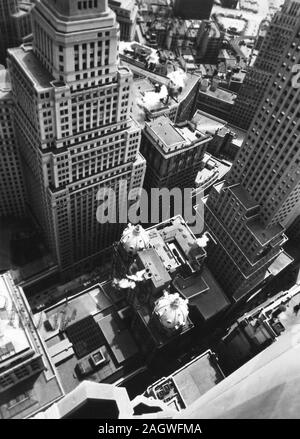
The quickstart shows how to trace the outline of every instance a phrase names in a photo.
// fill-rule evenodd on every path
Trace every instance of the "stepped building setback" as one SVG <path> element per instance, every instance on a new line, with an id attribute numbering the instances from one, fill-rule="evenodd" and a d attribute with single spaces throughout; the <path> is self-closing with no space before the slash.
<path id="1" fill-rule="evenodd" d="M 76 271 L 90 268 L 117 238 L 121 229 L 119 224 L 100 224 L 96 216 L 99 203 L 97 196 L 99 190 L 109 187 L 118 189 L 120 180 L 126 181 L 133 198 L 138 195 L 143 183 L 146 161 L 139 155 L 140 128 L 131 117 L 132 95 L 132 75 L 128 67 L 118 67 L 119 26 L 112 11 L 108 8 L 106 0 L 96 0 L 92 2 L 41 0 L 32 10 L 33 26 L 33 45 L 25 44 L 18 48 L 9 50 L 9 66 L 15 110 L 16 129 L 24 168 L 30 214 L 39 224 L 61 272 L 70 277 Z M 127 195 L 121 188 L 117 196 L 120 208 L 125 205 Z"/>

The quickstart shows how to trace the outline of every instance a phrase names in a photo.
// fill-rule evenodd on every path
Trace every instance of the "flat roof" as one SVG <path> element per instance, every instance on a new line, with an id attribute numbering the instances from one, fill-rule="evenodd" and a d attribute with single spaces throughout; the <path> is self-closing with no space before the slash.
<path id="1" fill-rule="evenodd" d="M 199 93 L 201 94 L 205 94 L 213 97 L 216 99 L 226 102 L 230 104 L 234 104 L 237 94 L 218 87 L 214 90 L 211 90 L 210 86 L 206 91 L 201 90 L 201 88 L 200 87 Z"/>
<path id="2" fill-rule="evenodd" d="M 170 119 L 165 116 L 156 119 L 152 121 L 147 123 L 149 127 L 152 131 L 166 146 L 173 147 L 177 146 L 178 144 L 185 143 L 185 139 L 176 129 L 170 120 Z"/>
<path id="3" fill-rule="evenodd" d="M 109 361 L 99 368 L 90 371 L 87 379 L 101 382 L 111 380 L 114 374 L 118 374 L 119 378 L 135 367 L 138 360 L 129 364 L 126 360 L 131 360 L 139 351 L 129 329 L 127 329 L 117 311 L 124 307 L 124 293 L 113 288 L 111 282 L 107 282 L 102 285 L 98 284 L 51 307 L 43 312 L 35 315 L 35 321 L 40 323 L 41 331 L 49 352 L 59 374 L 64 390 L 68 392 L 75 388 L 84 378 L 78 377 L 75 369 L 79 362 L 88 363 L 91 355 L 101 349 Z M 50 320 L 50 327 L 45 328 L 44 323 Z M 55 326 L 55 320 L 59 321 Z"/>
<path id="4" fill-rule="evenodd" d="M 197 358 L 176 372 L 172 375 L 174 382 L 180 393 L 187 407 L 197 400 L 210 389 L 223 380 L 224 376 L 216 361 L 212 356 L 210 351 Z"/>
<path id="5" fill-rule="evenodd" d="M 169 267 L 168 268 L 169 271 L 173 271 L 177 269 L 181 264 L 177 260 L 173 254 L 166 245 L 164 240 L 158 230 L 154 228 L 154 229 L 149 230 L 148 234 L 150 241 L 151 245 L 156 251 L 159 256 L 164 262 L 165 267 Z"/>
<path id="6" fill-rule="evenodd" d="M 12 357 L 31 348 L 31 345 L 24 328 L 9 287 L 3 276 L 0 276 L 0 364 L 6 361 Z"/>
<path id="7" fill-rule="evenodd" d="M 8 49 L 8 53 L 12 56 L 21 67 L 24 72 L 37 89 L 45 89 L 51 87 L 51 82 L 55 79 L 42 65 L 33 52 L 32 46 L 25 46 L 23 45 L 17 48 Z"/>
<path id="8" fill-rule="evenodd" d="M 287 253 L 283 252 L 282 251 L 268 268 L 268 271 L 274 276 L 275 276 L 281 272 L 283 270 L 289 265 L 293 262 L 293 258 L 288 255 Z"/>
<path id="9" fill-rule="evenodd" d="M 226 126 L 227 122 L 224 120 L 220 119 L 200 110 L 197 110 L 193 117 L 192 121 L 197 124 L 197 129 L 201 132 L 205 134 L 209 133 L 210 134 L 214 135 L 218 130 Z"/>
<path id="10" fill-rule="evenodd" d="M 118 364 L 121 364 L 138 353 L 139 351 L 135 341 L 129 331 L 125 326 L 121 324 L 121 321 L 117 319 L 117 317 L 112 314 L 109 314 L 98 321 L 98 324 Z"/>
<path id="11" fill-rule="evenodd" d="M 25 418 L 31 416 L 38 411 L 44 409 L 50 404 L 56 401 L 64 395 L 63 390 L 47 351 L 41 341 L 39 332 L 35 327 L 39 328 L 39 325 L 28 324 L 25 329 L 22 325 L 19 310 L 19 306 L 22 307 L 24 319 L 31 321 L 31 313 L 24 294 L 21 289 L 13 285 L 13 281 L 9 273 L 0 277 L 0 339 L 1 349 L 9 339 L 15 350 L 11 357 L 4 357 L 3 361 L 8 360 L 8 372 L 10 368 L 10 361 L 17 362 L 14 364 L 22 364 L 23 358 L 22 354 L 18 357 L 16 354 L 22 352 L 32 352 L 32 360 L 42 356 L 43 362 L 45 369 L 30 377 L 1 393 L 0 402 L 0 419 L 16 419 Z M 18 309 L 14 304 L 18 302 Z M 20 402 L 16 403 L 19 397 Z"/>
<path id="12" fill-rule="evenodd" d="M 197 307 L 202 316 L 206 321 L 215 316 L 226 309 L 230 304 L 229 300 L 218 283 L 213 276 L 209 269 L 204 265 L 202 272 L 190 277 L 186 279 L 176 277 L 174 281 L 174 285 L 182 295 L 189 299 L 189 303 Z"/>
<path id="13" fill-rule="evenodd" d="M 227 126 L 230 131 L 234 132 L 235 135 L 234 142 L 236 144 L 240 147 L 243 144 L 247 131 L 233 125 L 228 124 Z"/>
<path id="14" fill-rule="evenodd" d="M 64 329 L 73 324 L 91 315 L 98 313 L 99 311 L 103 311 L 112 306 L 112 302 L 102 289 L 100 285 L 97 285 L 87 291 L 85 291 L 76 296 L 61 301 L 57 304 L 47 309 L 39 314 L 42 323 L 40 332 L 44 339 L 48 340 L 55 336 L 59 332 L 59 328 Z M 51 324 L 45 329 L 45 323 L 47 321 Z"/>
<path id="15" fill-rule="evenodd" d="M 283 234 L 284 230 L 284 229 L 280 224 L 276 224 L 267 229 L 264 227 L 260 221 L 254 218 L 247 221 L 247 227 L 258 240 L 263 244 L 265 244 L 281 234 Z"/>
<path id="16" fill-rule="evenodd" d="M 166 285 L 172 280 L 167 270 L 161 260 L 157 252 L 154 248 L 150 248 L 145 250 L 138 252 L 138 257 L 142 264 L 145 269 L 149 271 L 149 275 L 151 275 L 151 280 L 156 288 L 158 288 Z"/>
<path id="17" fill-rule="evenodd" d="M 182 148 L 188 148 L 193 147 L 196 143 L 209 140 L 209 134 L 205 134 L 194 128 L 190 122 L 184 122 L 176 124 L 170 121 L 171 120 L 167 117 L 163 115 L 145 124 L 145 132 L 156 141 L 155 136 L 162 143 L 155 142 L 155 145 L 162 153 L 171 154 L 181 153 Z"/>
<path id="18" fill-rule="evenodd" d="M 258 206 L 260 204 L 251 199 L 248 193 L 240 184 L 237 184 L 233 186 L 229 186 L 228 188 L 244 206 L 246 209 L 250 209 Z"/>

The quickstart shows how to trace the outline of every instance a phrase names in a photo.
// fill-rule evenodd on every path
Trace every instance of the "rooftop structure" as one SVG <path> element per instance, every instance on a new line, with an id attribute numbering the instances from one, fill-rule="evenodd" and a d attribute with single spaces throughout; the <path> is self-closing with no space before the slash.
<path id="1" fill-rule="evenodd" d="M 205 167 L 200 171 L 198 173 L 195 180 L 195 193 L 192 195 L 195 195 L 201 191 L 205 193 L 218 181 L 222 180 L 230 170 L 232 165 L 231 163 L 225 160 L 219 160 L 209 154 L 205 153 L 203 161 Z"/>
<path id="2" fill-rule="evenodd" d="M 41 322 L 41 334 L 45 342 L 52 360 L 55 365 L 66 393 L 72 390 L 84 379 L 107 383 L 113 383 L 140 367 L 139 350 L 126 324 L 126 316 L 128 319 L 128 310 L 126 311 L 125 295 L 115 290 L 111 284 L 106 282 L 102 285 L 97 285 L 59 303 L 35 315 L 35 319 Z"/>
<path id="3" fill-rule="evenodd" d="M 60 378 L 65 392 L 71 391 L 84 379 L 105 383 L 113 383 L 126 380 L 129 375 L 136 372 L 150 361 L 157 360 L 160 350 L 176 357 L 184 348 L 184 341 L 194 325 L 189 316 L 187 301 L 191 299 L 191 305 L 203 313 L 204 320 L 208 321 L 227 308 L 228 301 L 209 273 L 205 270 L 202 279 L 192 274 L 200 276 L 206 253 L 182 219 L 178 217 L 145 231 L 140 227 L 126 229 L 120 242 L 115 248 L 115 258 L 113 266 L 114 281 L 96 285 L 62 301 L 43 311 L 35 314 L 35 324 L 39 324 L 41 335 Z M 130 243 L 136 232 L 142 233 L 145 247 L 132 251 Z M 191 279 L 189 288 L 179 283 L 188 281 Z M 194 284 L 194 294 L 187 294 Z M 122 283 L 122 279 L 128 279 L 129 283 Z M 212 302 L 208 305 L 210 295 Z"/>
<path id="4" fill-rule="evenodd" d="M 169 407 L 178 411 L 181 411 L 189 407 L 209 390 L 220 382 L 225 377 L 213 352 L 209 350 L 197 357 L 169 376 L 161 379 L 147 388 L 145 396 L 154 398 L 164 402 Z"/>
<path id="5" fill-rule="evenodd" d="M 88 389 L 85 382 L 76 392 L 71 394 L 45 412 L 38 415 L 37 418 L 59 418 L 61 414 L 71 417 L 75 415 L 82 418 L 88 418 L 95 413 L 95 418 L 101 418 L 105 409 L 105 418 L 128 417 L 137 418 L 182 419 L 298 419 L 300 405 L 299 392 L 299 343 L 296 329 L 298 324 L 291 326 L 289 331 L 285 332 L 273 343 L 241 367 L 226 377 L 221 372 L 219 363 L 210 351 L 204 353 L 177 371 L 150 386 L 144 396 L 140 395 L 130 402 L 124 390 L 115 387 L 103 388 L 101 384 L 89 383 Z M 82 402 L 82 409 L 77 405 Z M 67 410 L 61 412 L 60 407 Z"/>
<path id="6" fill-rule="evenodd" d="M 180 328 L 185 326 L 189 314 L 188 307 L 188 300 L 180 297 L 178 293 L 172 294 L 168 294 L 166 291 L 163 296 L 156 301 L 153 312 L 155 316 L 159 319 L 160 324 L 167 330 L 176 330 Z"/>
<path id="7" fill-rule="evenodd" d="M 194 132 L 194 125 L 188 122 L 185 124 L 173 124 L 165 115 L 153 121 L 146 123 L 145 132 L 149 134 L 149 135 L 157 140 L 155 144 L 164 154 L 173 153 L 192 146 L 194 142 L 199 142 L 199 140 L 207 140 L 209 134 L 203 134 L 196 129 Z"/>
<path id="8" fill-rule="evenodd" d="M 247 312 L 241 317 L 228 329 L 226 334 L 222 339 L 217 348 L 223 363 L 227 371 L 231 372 L 236 369 L 277 340 L 284 334 L 290 332 L 300 321 L 300 287 L 297 285 L 287 292 L 282 292 L 273 297 L 268 299 L 263 303 L 251 310 Z"/>
<path id="9" fill-rule="evenodd" d="M 120 54 L 121 64 L 129 67 L 132 71 L 135 77 L 134 84 L 134 92 L 135 98 L 133 104 L 133 112 L 136 118 L 143 124 L 144 120 L 151 120 L 161 115 L 168 115 L 172 121 L 181 121 L 190 119 L 195 111 L 200 79 L 199 75 L 186 72 L 181 68 L 179 64 L 161 64 L 160 59 L 161 55 L 154 49 L 135 43 L 120 44 Z"/>
<path id="10" fill-rule="evenodd" d="M 115 273 L 114 275 L 121 290 L 127 290 L 129 299 L 134 301 L 141 295 L 143 302 L 138 304 L 140 309 L 144 308 L 143 315 L 143 321 L 149 313 L 144 305 L 148 302 L 152 308 L 161 304 L 160 299 L 164 302 L 163 295 L 166 290 L 171 296 L 166 297 L 171 300 L 173 294 L 178 292 L 181 299 L 188 300 L 189 309 L 193 308 L 196 318 L 195 322 L 208 322 L 228 308 L 229 302 L 222 290 L 205 266 L 206 251 L 204 247 L 206 242 L 198 241 L 184 221 L 179 216 L 146 230 L 149 240 L 149 248 L 139 251 L 135 258 L 128 258 L 124 255 L 122 246 L 116 247 L 116 251 L 114 267 Z M 128 291 L 128 284 L 124 284 L 124 289 L 120 280 L 124 278 L 133 281 L 134 285 Z"/>
<path id="11" fill-rule="evenodd" d="M 198 130 L 204 134 L 208 134 L 212 136 L 212 140 L 208 143 L 207 152 L 218 158 L 233 161 L 240 149 L 247 133 L 243 130 L 230 124 L 224 120 L 216 117 L 203 111 L 197 110 L 193 117 L 192 122 L 196 124 Z"/>
<path id="12" fill-rule="evenodd" d="M 198 109 L 222 119 L 228 120 L 228 117 L 231 112 L 237 96 L 237 94 L 225 89 L 220 88 L 218 84 L 219 80 L 213 79 L 211 82 L 205 78 L 201 83 L 198 96 L 197 105 Z"/>
<path id="13" fill-rule="evenodd" d="M 142 227 L 138 225 L 134 226 L 129 224 L 123 233 L 120 241 L 125 250 L 126 251 L 133 255 L 137 254 L 138 251 L 141 251 L 149 247 L 149 238 L 147 233 Z"/>
<path id="14" fill-rule="evenodd" d="M 196 99 L 199 83 L 199 77 L 194 75 L 184 73 L 180 71 L 175 75 L 179 77 L 178 85 L 174 87 L 171 82 L 172 74 L 165 79 L 157 77 L 152 77 L 153 81 L 148 79 L 138 79 L 134 81 L 134 89 L 136 99 L 134 105 L 135 111 L 138 115 L 138 119 L 142 121 L 145 119 L 149 121 L 154 119 L 162 115 L 167 115 L 173 121 L 178 121 L 189 120 L 194 112 L 196 104 Z"/>
<path id="15" fill-rule="evenodd" d="M 171 5 L 160 6 L 148 5 L 148 8 L 140 10 L 140 17 L 138 29 L 138 33 L 139 41 L 152 47 L 172 51 L 173 55 L 180 57 L 187 55 L 192 55 L 197 61 L 216 63 L 217 61 L 219 52 L 222 47 L 224 32 L 220 32 L 218 27 L 213 20 L 203 19 L 197 18 L 197 8 L 193 7 L 193 14 L 188 18 L 174 16 L 173 10 Z"/>
<path id="16" fill-rule="evenodd" d="M 41 410 L 46 408 L 52 403 L 61 398 L 64 394 L 61 384 L 39 332 L 39 327 L 34 322 L 27 302 L 22 290 L 15 285 L 10 275 L 6 274 L 0 277 L 0 418 L 4 419 L 13 418 L 26 418 Z"/>
<path id="17" fill-rule="evenodd" d="M 271 419 L 298 419 L 300 405 L 299 390 L 299 342 L 297 324 L 268 347 L 247 362 L 228 376 L 217 385 L 213 387 L 189 408 L 178 415 L 176 419 Z"/>

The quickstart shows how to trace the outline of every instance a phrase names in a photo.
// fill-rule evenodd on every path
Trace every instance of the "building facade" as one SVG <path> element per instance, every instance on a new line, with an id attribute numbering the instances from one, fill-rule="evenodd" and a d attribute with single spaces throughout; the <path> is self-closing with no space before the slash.
<path id="1" fill-rule="evenodd" d="M 0 217 L 16 217 L 21 218 L 25 216 L 25 190 L 24 181 L 18 145 L 16 139 L 13 117 L 13 111 L 14 107 L 8 71 L 4 69 L 0 71 L 0 172 L 1 176 L 0 185 Z"/>
<path id="2" fill-rule="evenodd" d="M 265 91 L 282 58 L 282 53 L 288 49 L 294 40 L 295 32 L 295 27 L 297 20 L 297 12 L 293 10 L 293 2 L 285 4 L 284 8 L 275 14 L 268 28 L 257 57 L 253 66 L 250 66 L 231 112 L 229 120 L 231 123 L 243 129 L 248 130 L 262 100 Z"/>
<path id="3" fill-rule="evenodd" d="M 227 291 L 237 301 L 256 288 L 273 273 L 277 273 L 289 263 L 289 259 L 282 251 L 282 245 L 286 240 L 284 232 L 299 214 L 300 188 L 299 114 L 300 90 L 293 87 L 293 65 L 300 62 L 300 2 L 286 1 L 281 13 L 285 19 L 293 28 L 293 36 L 282 54 L 275 73 L 268 86 L 262 102 L 258 109 L 244 142 L 226 181 L 215 186 L 206 202 L 206 225 L 215 237 L 216 243 L 208 254 L 208 258 Z"/>
<path id="4" fill-rule="evenodd" d="M 231 91 L 223 89 L 219 87 L 215 80 L 210 81 L 206 79 L 203 79 L 200 86 L 198 95 L 197 104 L 197 108 L 216 117 L 221 119 L 228 120 L 234 106 L 237 95 Z"/>
<path id="5" fill-rule="evenodd" d="M 195 184 L 196 175 L 203 165 L 202 162 L 208 143 L 213 138 L 208 134 L 200 133 L 191 122 L 184 122 L 176 124 L 172 123 L 165 115 L 156 119 L 151 122 L 147 122 L 143 131 L 141 146 L 141 151 L 144 155 L 147 161 L 147 168 L 144 187 L 148 190 L 152 188 L 193 188 Z"/>
<path id="6" fill-rule="evenodd" d="M 107 6 L 107 2 L 103 0 L 77 2 L 44 0 L 36 5 L 32 12 L 33 22 L 33 45 L 24 45 L 19 48 L 9 50 L 9 64 L 15 108 L 16 131 L 18 136 L 27 185 L 30 213 L 41 226 L 49 246 L 62 272 L 68 274 L 70 270 L 87 269 L 119 236 L 121 224 L 104 223 L 103 215 L 98 216 L 98 208 L 106 188 L 116 189 L 106 201 L 117 206 L 119 212 L 126 207 L 127 191 L 131 191 L 132 201 L 142 186 L 145 169 L 145 160 L 139 155 L 140 129 L 131 116 L 132 99 L 131 95 L 132 75 L 127 67 L 118 67 L 119 26 L 114 14 Z M 121 180 L 127 184 L 120 185 Z"/>
<path id="7" fill-rule="evenodd" d="M 137 20 L 138 8 L 134 0 L 109 0 L 109 6 L 116 14 L 117 20 L 120 26 L 120 41 L 134 41 L 135 37 L 136 28 Z"/>

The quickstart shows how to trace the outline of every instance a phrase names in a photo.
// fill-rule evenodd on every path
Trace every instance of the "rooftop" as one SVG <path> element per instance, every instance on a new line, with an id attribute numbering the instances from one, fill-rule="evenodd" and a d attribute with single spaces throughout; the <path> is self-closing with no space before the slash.
<path id="1" fill-rule="evenodd" d="M 174 279 L 174 286 L 183 296 L 189 299 L 189 303 L 197 308 L 204 320 L 207 321 L 229 307 L 230 302 L 218 283 L 214 278 L 208 268 L 204 265 L 202 272 L 198 273 L 191 277 L 186 279 L 178 276 Z"/>
<path id="2" fill-rule="evenodd" d="M 227 122 L 214 116 L 200 110 L 197 110 L 193 117 L 193 121 L 197 126 L 197 130 L 204 134 L 206 134 L 215 135 L 217 131 L 221 129 L 226 126 Z"/>
<path id="3" fill-rule="evenodd" d="M 8 273 L 0 277 L 0 324 L 1 356 L 0 363 L 1 373 L 9 375 L 11 370 L 17 366 L 21 366 L 23 362 L 32 359 L 42 358 L 42 369 L 37 369 L 36 373 L 8 388 L 0 393 L 0 419 L 16 418 L 25 418 L 31 416 L 38 411 L 46 408 L 52 403 L 59 399 L 63 396 L 63 391 L 55 369 L 49 357 L 38 331 L 38 325 L 34 324 L 29 306 L 21 289 L 15 286 L 12 279 Z"/>
<path id="4" fill-rule="evenodd" d="M 240 184 L 236 184 L 236 185 L 231 186 L 228 188 L 243 205 L 246 209 L 250 209 L 255 208 L 259 205 L 258 204 L 257 202 L 252 200 L 248 193 Z"/>
<path id="5" fill-rule="evenodd" d="M 54 79 L 52 75 L 43 67 L 41 63 L 36 57 L 32 50 L 32 45 L 22 45 L 22 46 L 8 50 L 9 55 L 12 56 L 21 67 L 23 72 L 27 75 L 29 79 L 32 83 L 38 90 L 42 90 L 47 88 L 51 88 L 51 83 Z"/>
<path id="6" fill-rule="evenodd" d="M 282 234 L 283 236 L 284 228 L 280 224 L 276 224 L 272 226 L 267 229 L 263 226 L 259 219 L 252 218 L 247 223 L 247 228 L 251 231 L 254 236 L 258 239 L 260 243 L 265 244 L 277 237 L 279 238 Z"/>
<path id="7" fill-rule="evenodd" d="M 31 348 L 31 344 L 24 328 L 16 307 L 15 300 L 6 278 L 2 276 L 0 278 L 0 364 L 12 357 Z"/>
<path id="8" fill-rule="evenodd" d="M 156 75 L 151 72 L 151 74 L 146 70 L 141 69 L 140 75 L 145 75 L 145 78 L 139 78 L 134 81 L 134 89 L 136 100 L 135 104 L 147 111 L 151 113 L 157 112 L 163 109 L 169 109 L 175 107 L 189 95 L 199 81 L 199 76 L 189 74 L 179 70 L 172 72 L 167 76 Z M 170 81 L 173 81 L 176 86 L 172 85 L 173 89 L 170 92 Z"/>
<path id="9" fill-rule="evenodd" d="M 180 152 L 184 148 L 188 148 L 203 140 L 208 140 L 210 135 L 207 133 L 202 133 L 196 129 L 191 122 L 186 122 L 175 124 L 166 116 L 161 116 L 145 124 L 145 133 L 146 133 L 155 139 L 155 146 L 161 149 L 166 153 L 173 153 L 177 151 Z"/>
<path id="10" fill-rule="evenodd" d="M 226 102 L 233 105 L 237 96 L 237 94 L 218 87 L 216 89 L 212 89 L 210 86 L 207 90 L 204 90 L 200 88 L 199 92 L 200 96 L 201 94 L 205 94 L 214 98 L 215 99 Z"/>
<path id="11" fill-rule="evenodd" d="M 124 322 L 126 315 L 119 313 L 127 304 L 123 299 L 122 293 L 117 291 L 108 282 L 102 285 L 99 284 L 59 303 L 40 313 L 35 315 L 35 319 L 41 322 L 41 332 L 50 354 L 53 362 L 56 366 L 64 388 L 66 392 L 73 390 L 86 375 L 89 380 L 100 382 L 115 381 L 118 375 L 119 379 L 125 372 L 124 366 L 127 372 L 138 363 L 137 357 L 139 350 L 130 332 Z M 93 362 L 93 357 L 100 358 L 99 366 Z"/>
<path id="12" fill-rule="evenodd" d="M 224 376 L 219 366 L 213 353 L 209 350 L 200 355 L 168 377 L 163 378 L 149 387 L 145 393 L 146 396 L 155 398 L 164 401 L 167 405 L 180 411 L 187 408 L 197 400 L 210 389 L 223 380 Z"/>
<path id="13" fill-rule="evenodd" d="M 233 142 L 234 143 L 238 146 L 241 147 L 244 141 L 247 131 L 244 130 L 233 125 L 228 124 L 227 126 L 229 130 L 233 132 L 235 136 Z"/>
<path id="14" fill-rule="evenodd" d="M 138 253 L 138 261 L 145 270 L 156 288 L 160 288 L 165 287 L 171 282 L 171 278 L 165 266 L 159 256 L 158 252 L 155 249 L 151 248 L 150 249 L 146 249 Z"/>
<path id="15" fill-rule="evenodd" d="M 146 124 L 152 131 L 163 143 L 165 145 L 172 149 L 174 149 L 179 146 L 182 146 L 185 142 L 184 138 L 178 131 L 170 120 L 165 115 Z"/>
<path id="16" fill-rule="evenodd" d="M 253 357 L 272 343 L 293 332 L 296 326 L 298 326 L 300 321 L 300 287 L 296 285 L 288 291 L 279 293 L 272 297 L 268 298 L 257 307 L 247 312 L 234 323 L 227 331 L 218 348 L 224 367 L 230 371 L 234 368 L 240 367 L 246 361 Z"/>

